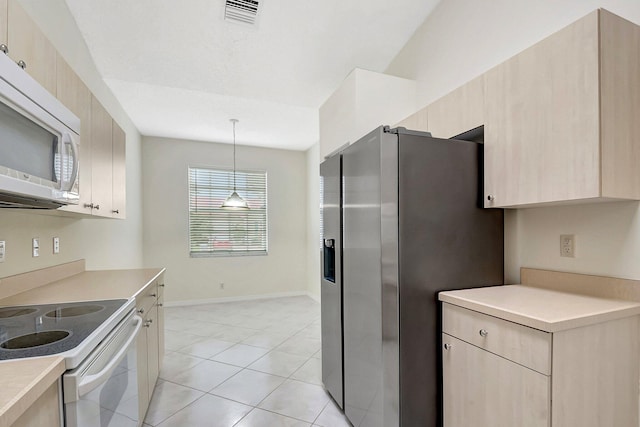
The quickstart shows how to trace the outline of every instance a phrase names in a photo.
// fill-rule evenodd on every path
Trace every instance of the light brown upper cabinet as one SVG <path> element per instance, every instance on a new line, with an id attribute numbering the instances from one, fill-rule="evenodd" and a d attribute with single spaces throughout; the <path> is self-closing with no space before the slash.
<path id="1" fill-rule="evenodd" d="M 87 214 L 91 214 L 92 189 L 91 154 L 91 132 L 89 131 L 91 120 L 91 92 L 66 62 L 58 55 L 57 62 L 57 97 L 65 106 L 81 119 L 80 160 L 79 170 L 80 184 L 80 199 L 79 204 L 64 206 L 61 210 L 72 212 Z"/>
<path id="2" fill-rule="evenodd" d="M 113 119 L 112 121 L 112 174 L 113 178 L 112 183 L 112 200 L 111 217 L 124 219 L 126 216 L 126 134 Z"/>
<path id="3" fill-rule="evenodd" d="M 26 72 L 30 75 L 52 94 L 56 96 L 56 50 L 50 42 L 16 0 L 8 0 L 7 35 L 7 45 L 9 49 L 9 56 L 16 62 L 24 64 Z"/>
<path id="4" fill-rule="evenodd" d="M 8 0 L 0 0 L 0 44 L 8 45 Z"/>
<path id="5" fill-rule="evenodd" d="M 96 98 L 92 96 L 91 101 L 91 124 L 89 129 L 91 141 L 92 200 L 90 205 L 92 208 L 92 215 L 111 217 L 112 203 L 113 189 L 112 185 L 113 179 L 112 123 L 112 118 Z"/>
<path id="6" fill-rule="evenodd" d="M 485 207 L 518 207 L 585 201 L 640 199 L 640 99 L 640 27 L 604 10 L 597 10 L 494 68 L 484 75 L 485 114 Z"/>
<path id="7" fill-rule="evenodd" d="M 427 107 L 428 127 L 428 131 L 432 133 L 432 136 L 440 138 L 451 138 L 484 125 L 484 81 L 482 76 L 472 80 L 439 99 L 435 101 Z"/>
<path id="8" fill-rule="evenodd" d="M 428 124 L 428 107 L 424 107 L 411 115 L 405 118 L 401 121 L 395 124 L 394 123 L 394 127 L 404 127 L 407 129 L 419 131 L 429 131 Z"/>

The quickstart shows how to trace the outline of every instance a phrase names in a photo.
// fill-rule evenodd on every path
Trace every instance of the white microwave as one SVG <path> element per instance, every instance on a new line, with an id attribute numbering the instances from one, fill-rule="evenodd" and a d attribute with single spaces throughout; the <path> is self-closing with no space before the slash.
<path id="1" fill-rule="evenodd" d="M 0 207 L 54 209 L 67 204 L 79 204 L 79 178 L 80 120 L 60 102 L 7 56 L 0 53 Z"/>

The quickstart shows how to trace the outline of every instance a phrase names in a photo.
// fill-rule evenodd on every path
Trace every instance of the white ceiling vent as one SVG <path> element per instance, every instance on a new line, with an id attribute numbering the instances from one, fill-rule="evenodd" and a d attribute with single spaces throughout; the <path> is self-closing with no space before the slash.
<path id="1" fill-rule="evenodd" d="M 258 20 L 258 14 L 263 0 L 226 0 L 225 7 L 225 20 L 250 25 L 255 25 Z"/>

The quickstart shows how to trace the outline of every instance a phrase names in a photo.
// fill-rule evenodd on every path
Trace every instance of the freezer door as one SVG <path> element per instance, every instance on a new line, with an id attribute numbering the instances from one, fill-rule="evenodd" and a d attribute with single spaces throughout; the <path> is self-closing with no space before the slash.
<path id="1" fill-rule="evenodd" d="M 382 225 L 388 212 L 395 216 L 396 209 L 391 205 L 383 207 L 382 191 L 388 187 L 396 194 L 391 199 L 397 198 L 397 176 L 393 161 L 386 163 L 390 169 L 383 171 L 381 167 L 383 152 L 390 151 L 392 157 L 397 155 L 396 137 L 386 134 L 379 128 L 343 151 L 343 213 L 344 239 L 343 243 L 344 317 L 345 414 L 354 426 L 371 427 L 392 427 L 397 424 L 397 418 L 387 423 L 385 417 L 386 398 L 397 394 L 397 364 L 395 373 L 385 371 L 386 349 L 394 338 L 385 334 L 385 329 L 392 330 L 397 338 L 397 320 L 388 318 L 384 329 L 386 312 L 382 309 L 386 302 L 382 272 L 382 258 L 387 249 L 380 246 L 384 236 Z M 395 292 L 391 291 L 391 300 L 396 298 Z M 397 230 L 397 215 L 394 223 Z"/>
<path id="2" fill-rule="evenodd" d="M 341 212 L 341 158 L 339 154 L 324 161 L 320 167 L 322 228 L 321 233 L 321 313 L 322 335 L 322 378 L 324 386 L 339 406 L 343 409 L 343 347 L 342 324 L 342 235 Z"/>

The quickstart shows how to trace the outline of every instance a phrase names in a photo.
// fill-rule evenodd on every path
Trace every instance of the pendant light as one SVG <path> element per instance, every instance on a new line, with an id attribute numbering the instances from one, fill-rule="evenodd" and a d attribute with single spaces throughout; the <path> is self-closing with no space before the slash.
<path id="1" fill-rule="evenodd" d="M 242 210 L 246 210 L 250 208 L 247 203 L 243 198 L 239 196 L 236 190 L 236 145 L 235 126 L 239 119 L 230 119 L 233 125 L 233 175 L 234 183 L 233 192 L 223 203 L 221 207 L 225 209 Z"/>

